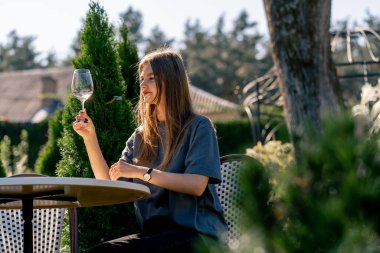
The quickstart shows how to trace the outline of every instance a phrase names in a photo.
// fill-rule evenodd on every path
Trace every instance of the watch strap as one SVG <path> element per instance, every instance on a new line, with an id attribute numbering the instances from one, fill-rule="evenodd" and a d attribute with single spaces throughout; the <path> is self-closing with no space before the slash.
<path id="1" fill-rule="evenodd" d="M 149 168 L 145 174 L 149 174 L 150 175 L 152 173 L 153 169 L 154 168 Z"/>

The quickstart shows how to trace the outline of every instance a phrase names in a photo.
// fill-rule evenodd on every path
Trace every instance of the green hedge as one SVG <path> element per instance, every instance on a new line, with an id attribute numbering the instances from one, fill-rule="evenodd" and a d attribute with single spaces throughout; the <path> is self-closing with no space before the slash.
<path id="1" fill-rule="evenodd" d="M 214 122 L 217 133 L 220 152 L 220 156 L 236 153 L 245 153 L 246 149 L 253 147 L 253 139 L 250 125 L 247 119 L 223 122 Z M 17 145 L 20 140 L 20 134 L 22 129 L 26 129 L 28 133 L 29 147 L 29 155 L 28 168 L 34 169 L 38 154 L 42 147 L 48 141 L 48 121 L 45 121 L 38 124 L 28 124 L 14 123 L 0 122 L 0 138 L 3 138 L 4 135 L 8 135 L 12 141 L 12 145 Z M 288 134 L 285 125 L 276 132 L 276 139 L 285 142 L 289 142 Z"/>
<path id="2" fill-rule="evenodd" d="M 28 155 L 28 167 L 34 170 L 34 165 L 39 153 L 41 146 L 47 142 L 47 137 L 48 121 L 44 121 L 38 124 L 24 123 L 18 123 L 0 122 L 0 140 L 6 135 L 10 137 L 12 145 L 17 145 L 20 141 L 20 135 L 22 130 L 24 129 L 27 131 L 28 135 L 29 150 Z"/>
<path id="3" fill-rule="evenodd" d="M 248 119 L 243 119 L 239 120 L 222 122 L 214 122 L 218 138 L 220 154 L 222 156 L 224 155 L 237 153 L 242 154 L 246 153 L 246 149 L 254 147 L 252 131 Z M 275 139 L 284 142 L 289 142 L 289 138 L 287 128 L 284 122 L 275 134 Z"/>
<path id="4" fill-rule="evenodd" d="M 253 140 L 250 126 L 248 120 L 236 120 L 238 121 L 214 122 L 216 130 L 218 141 L 220 154 L 221 156 L 229 154 L 240 153 L 245 153 L 245 149 L 253 146 Z"/>

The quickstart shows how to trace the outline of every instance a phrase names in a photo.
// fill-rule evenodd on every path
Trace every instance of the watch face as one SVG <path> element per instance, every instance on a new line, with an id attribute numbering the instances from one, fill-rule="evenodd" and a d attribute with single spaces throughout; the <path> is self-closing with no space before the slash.
<path id="1" fill-rule="evenodd" d="M 143 175 L 143 179 L 146 181 L 149 181 L 151 179 L 151 175 L 146 173 L 146 174 Z"/>

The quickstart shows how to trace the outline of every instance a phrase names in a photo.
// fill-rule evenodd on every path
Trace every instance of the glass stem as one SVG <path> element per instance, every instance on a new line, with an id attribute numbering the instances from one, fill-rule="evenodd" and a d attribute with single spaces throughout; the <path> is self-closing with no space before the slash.
<path id="1" fill-rule="evenodd" d="M 85 101 L 81 101 L 82 109 L 83 113 L 84 111 L 84 105 Z"/>

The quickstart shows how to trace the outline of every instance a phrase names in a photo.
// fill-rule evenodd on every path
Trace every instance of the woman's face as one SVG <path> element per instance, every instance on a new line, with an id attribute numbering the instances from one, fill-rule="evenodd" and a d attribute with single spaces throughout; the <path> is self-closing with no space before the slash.
<path id="1" fill-rule="evenodd" d="M 140 92 L 142 95 L 143 101 L 146 103 L 153 104 L 157 104 L 157 94 L 158 92 L 156 83 L 152 68 L 150 63 L 146 63 L 142 66 L 140 74 Z"/>

